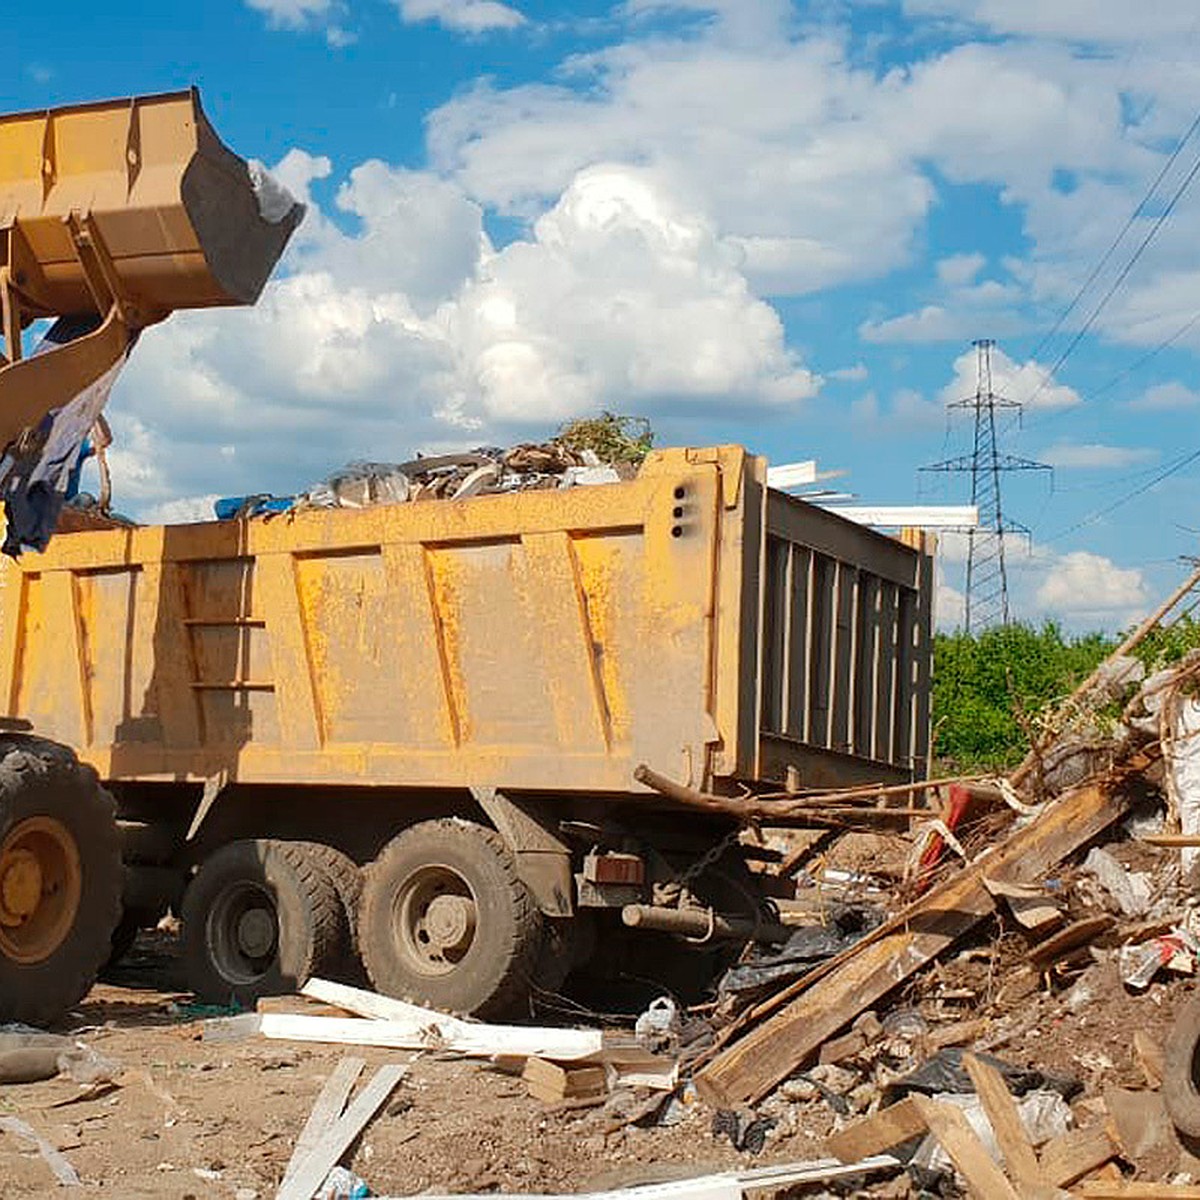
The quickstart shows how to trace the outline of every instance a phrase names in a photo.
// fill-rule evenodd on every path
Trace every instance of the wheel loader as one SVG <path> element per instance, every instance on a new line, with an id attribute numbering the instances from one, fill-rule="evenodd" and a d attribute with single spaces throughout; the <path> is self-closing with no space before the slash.
<path id="1" fill-rule="evenodd" d="M 8 549 L 44 546 L 56 522 L 65 487 L 115 378 L 141 331 L 180 309 L 254 304 L 303 214 L 303 207 L 221 143 L 202 111 L 197 90 L 0 116 L 0 448 L 0 482 L 8 517 Z M 121 915 L 125 876 L 114 803 L 92 767 L 80 762 L 72 748 L 36 735 L 29 721 L 10 714 L 0 725 L 0 1021 L 55 1022 L 85 994 L 112 951 L 112 937 Z M 35 354 L 28 345 L 42 322 L 55 322 Z"/>

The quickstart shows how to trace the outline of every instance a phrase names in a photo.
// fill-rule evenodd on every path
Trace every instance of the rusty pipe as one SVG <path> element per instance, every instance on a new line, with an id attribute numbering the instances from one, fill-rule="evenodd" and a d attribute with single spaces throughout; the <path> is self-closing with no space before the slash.
<path id="1" fill-rule="evenodd" d="M 701 940 L 718 939 L 777 943 L 786 941 L 794 930 L 777 923 L 719 914 L 710 910 L 670 908 L 643 904 L 629 904 L 622 908 L 622 920 L 627 927 L 660 932 Z"/>

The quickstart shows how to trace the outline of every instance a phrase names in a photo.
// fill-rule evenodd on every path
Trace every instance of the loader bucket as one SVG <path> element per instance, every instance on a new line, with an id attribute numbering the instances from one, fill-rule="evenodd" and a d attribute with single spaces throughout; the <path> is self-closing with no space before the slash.
<path id="1" fill-rule="evenodd" d="M 0 268 L 6 267 L 24 321 L 43 316 L 106 312 L 111 298 L 121 303 L 126 324 L 135 329 L 178 309 L 254 303 L 303 215 L 303 207 L 258 186 L 247 164 L 223 145 L 203 114 L 197 90 L 66 107 L 0 118 Z M 105 285 L 97 289 L 97 270 Z"/>

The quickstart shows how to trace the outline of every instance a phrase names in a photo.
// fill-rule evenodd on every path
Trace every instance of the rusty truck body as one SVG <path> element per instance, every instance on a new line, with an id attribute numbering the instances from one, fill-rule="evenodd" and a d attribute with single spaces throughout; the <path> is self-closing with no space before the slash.
<path id="1" fill-rule="evenodd" d="M 496 1013 L 613 944 L 622 906 L 746 908 L 739 863 L 711 864 L 698 880 L 687 869 L 726 833 L 708 817 L 671 810 L 633 778 L 639 763 L 684 784 L 719 792 L 792 778 L 809 787 L 908 780 L 923 775 L 928 748 L 932 568 L 929 554 L 767 487 L 765 461 L 731 447 L 654 451 L 631 482 L 469 499 L 294 512 L 269 518 L 72 533 L 4 570 L 0 689 L 4 710 L 77 749 L 116 797 L 126 834 L 130 926 L 182 906 L 193 986 L 213 998 L 248 995 L 328 965 L 350 937 L 380 989 L 456 1009 Z M 306 864 L 341 894 L 344 930 L 322 932 L 321 896 L 297 879 Z"/>

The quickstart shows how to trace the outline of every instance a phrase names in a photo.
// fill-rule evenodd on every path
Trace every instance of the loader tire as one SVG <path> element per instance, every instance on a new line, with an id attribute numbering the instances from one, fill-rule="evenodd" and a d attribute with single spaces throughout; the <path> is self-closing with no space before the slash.
<path id="1" fill-rule="evenodd" d="M 0 1023 L 20 1022 L 41 1027 L 55 1023 L 85 996 L 112 950 L 111 937 L 120 917 L 123 876 L 114 802 L 90 767 L 82 764 L 68 748 L 39 738 L 11 735 L 0 738 Z"/>
<path id="2" fill-rule="evenodd" d="M 374 986 L 384 994 L 452 1012 L 492 1018 L 526 1011 L 543 941 L 543 919 L 532 896 L 518 875 L 515 858 L 496 831 L 460 819 L 446 819 L 419 823 L 397 836 L 366 869 L 359 923 L 359 943 L 364 965 Z"/>
<path id="3" fill-rule="evenodd" d="M 1165 1046 L 1162 1094 L 1168 1114 L 1178 1131 L 1191 1138 L 1200 1138 L 1200 1016 L 1200 993 L 1192 998 L 1179 1014 L 1175 1021 Z"/>
<path id="4" fill-rule="evenodd" d="M 347 934 L 342 904 L 332 880 L 299 843 L 263 839 L 237 841 L 224 846 L 205 861 L 185 893 L 183 905 L 183 951 L 188 984 L 202 1001 L 251 1007 L 261 996 L 294 993 L 313 975 L 326 974 L 335 967 L 346 944 Z"/>

